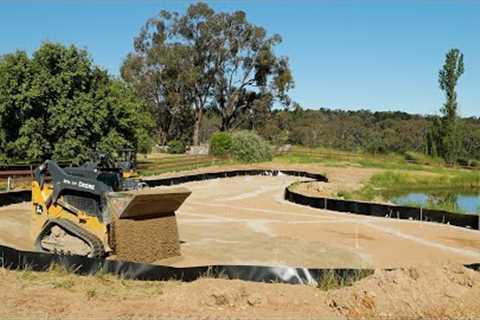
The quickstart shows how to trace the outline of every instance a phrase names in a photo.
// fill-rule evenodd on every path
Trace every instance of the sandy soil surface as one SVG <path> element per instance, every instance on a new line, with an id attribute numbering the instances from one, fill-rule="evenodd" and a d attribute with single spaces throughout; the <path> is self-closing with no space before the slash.
<path id="1" fill-rule="evenodd" d="M 341 213 L 296 205 L 283 200 L 284 187 L 303 178 L 284 176 L 247 176 L 186 183 L 186 187 L 192 190 L 192 194 L 177 212 L 177 221 L 181 244 L 182 256 L 156 262 L 177 266 L 186 266 L 210 264 L 250 264 L 316 267 L 366 267 L 383 268 L 413 266 L 421 264 L 446 262 L 467 263 L 480 262 L 480 232 L 473 230 L 425 222 L 387 219 Z M 30 205 L 26 203 L 0 208 L 0 243 L 26 249 L 30 249 L 29 225 Z"/>
<path id="2" fill-rule="evenodd" d="M 30 236 L 30 221 L 32 206 L 30 202 L 23 203 L 0 207 L 0 244 L 2 245 L 11 246 L 20 249 L 27 250 L 31 250 L 33 246 L 33 241 Z"/>
<path id="3" fill-rule="evenodd" d="M 480 273 L 457 265 L 448 264 L 439 266 L 402 269 L 391 271 L 379 271 L 351 286 L 325 291 L 312 286 L 256 283 L 235 280 L 213 279 L 204 278 L 190 283 L 174 282 L 146 282 L 117 279 L 107 275 L 83 277 L 60 271 L 37 273 L 29 271 L 8 271 L 0 268 L 0 300 L 0 318 L 7 319 L 188 319 L 347 319 L 476 319 L 480 317 Z"/>
<path id="4" fill-rule="evenodd" d="M 185 175 L 189 174 L 244 169 L 250 169 L 254 168 L 265 169 L 270 169 L 301 170 L 314 173 L 319 173 L 328 177 L 329 181 L 328 183 L 313 181 L 296 186 L 296 190 L 308 195 L 335 196 L 340 191 L 344 191 L 351 192 L 360 189 L 373 175 L 384 171 L 383 169 L 373 168 L 345 167 L 335 167 L 311 164 L 292 164 L 284 165 L 273 163 L 264 163 L 260 164 L 239 165 L 223 166 L 212 166 L 188 171 L 168 173 L 158 176 L 150 176 L 145 179 L 154 179 L 162 177 L 172 177 Z M 421 172 L 418 174 L 430 174 L 425 172 Z"/>
<path id="5" fill-rule="evenodd" d="M 473 230 L 415 221 L 395 220 L 346 214 L 300 206 L 284 201 L 282 197 L 285 186 L 302 178 L 282 176 L 278 177 L 240 177 L 189 183 L 185 185 L 193 191 L 192 195 L 181 208 L 178 213 L 180 238 L 184 241 L 182 245 L 183 258 L 171 263 L 182 266 L 198 263 L 275 264 L 316 267 L 388 267 L 409 266 L 433 262 L 450 261 L 467 263 L 480 261 L 480 233 Z"/>
<path id="6" fill-rule="evenodd" d="M 108 276 L 81 277 L 59 272 L 42 273 L 0 270 L 0 285 L 3 289 L 0 293 L 0 318 L 30 318 L 55 319 L 59 318 L 132 319 L 163 317 L 178 318 L 316 318 L 321 319 L 436 318 L 480 318 L 480 273 L 464 268 L 461 264 L 480 261 L 480 232 L 446 225 L 404 220 L 394 220 L 340 213 L 295 205 L 283 200 L 283 190 L 289 183 L 305 179 L 286 176 L 256 176 L 219 179 L 183 184 L 194 192 L 177 213 L 182 257 L 158 262 L 178 266 L 206 264 L 253 264 L 322 267 L 376 267 L 376 273 L 348 287 L 324 291 L 311 286 L 255 283 L 231 280 L 205 278 L 191 283 L 174 282 L 145 282 L 121 280 Z M 29 227 L 30 203 L 24 203 L 0 208 L 0 243 L 25 249 L 30 248 Z M 379 269 L 387 267 L 401 268 L 391 271 Z"/>

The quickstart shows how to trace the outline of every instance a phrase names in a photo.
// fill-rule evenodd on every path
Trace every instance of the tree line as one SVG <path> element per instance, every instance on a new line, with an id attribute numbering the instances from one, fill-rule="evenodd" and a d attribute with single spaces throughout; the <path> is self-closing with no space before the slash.
<path id="1" fill-rule="evenodd" d="M 324 147 L 356 152 L 385 153 L 404 153 L 410 151 L 421 153 L 430 154 L 431 142 L 430 133 L 442 119 L 442 116 L 420 115 L 414 115 L 402 112 L 372 112 L 367 110 L 353 111 L 330 110 L 322 108 L 317 110 L 275 111 L 270 114 L 264 126 L 259 128 L 259 133 L 273 143 L 281 144 L 286 143 L 303 145 L 309 147 Z M 455 161 L 459 160 L 480 159 L 480 119 L 476 117 L 457 119 L 458 126 L 456 134 L 459 138 L 455 157 Z M 438 152 L 432 156 L 442 157 Z"/>
<path id="2" fill-rule="evenodd" d="M 147 21 L 135 38 L 132 52 L 123 61 L 119 77 L 112 76 L 95 64 L 87 51 L 76 47 L 46 42 L 30 56 L 21 50 L 0 56 L 0 162 L 21 160 L 26 161 L 39 161 L 48 158 L 81 162 L 89 158 L 93 151 L 115 152 L 124 147 L 134 148 L 141 152 L 148 152 L 153 144 L 163 144 L 175 140 L 191 146 L 207 141 L 215 131 L 254 130 L 274 144 L 299 144 L 311 147 L 321 146 L 346 150 L 375 152 L 405 152 L 411 150 L 445 158 L 450 163 L 462 158 L 480 158 L 480 122 L 477 118 L 459 119 L 455 87 L 464 71 L 463 56 L 457 48 L 449 51 L 439 75 L 440 88 L 445 92 L 446 102 L 441 109 L 441 116 L 412 115 L 401 112 L 339 111 L 325 109 L 315 110 L 304 109 L 289 98 L 288 92 L 295 85 L 287 57 L 276 55 L 276 49 L 282 38 L 276 34 L 271 35 L 262 27 L 251 23 L 244 12 L 216 12 L 206 4 L 200 2 L 189 6 L 185 14 L 163 11 Z"/>

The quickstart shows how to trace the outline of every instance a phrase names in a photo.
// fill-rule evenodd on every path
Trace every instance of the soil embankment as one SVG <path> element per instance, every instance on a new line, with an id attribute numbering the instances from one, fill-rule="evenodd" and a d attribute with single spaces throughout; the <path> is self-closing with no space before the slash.
<path id="1" fill-rule="evenodd" d="M 379 271 L 351 286 L 325 291 L 311 286 L 256 283 L 235 280 L 213 279 L 206 278 L 189 283 L 175 281 L 159 282 L 150 282 L 123 280 L 104 275 L 85 277 L 76 276 L 62 272 L 37 273 L 28 271 L 8 271 L 0 268 L 0 282 L 1 290 L 0 318 L 43 319 L 57 318 L 68 319 L 88 318 L 95 319 L 196 318 L 208 319 L 219 318 L 332 319 L 473 319 L 480 318 L 480 273 L 455 264 L 435 265 L 389 271 Z"/>

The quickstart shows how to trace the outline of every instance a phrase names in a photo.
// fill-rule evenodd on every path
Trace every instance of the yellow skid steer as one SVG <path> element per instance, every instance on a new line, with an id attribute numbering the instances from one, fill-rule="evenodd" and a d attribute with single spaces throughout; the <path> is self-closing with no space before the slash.
<path id="1" fill-rule="evenodd" d="M 108 256 L 116 256 L 121 259 L 148 262 L 180 254 L 179 242 L 175 216 L 175 212 L 190 194 L 187 188 L 145 188 L 145 184 L 137 180 L 127 180 L 122 177 L 122 169 L 105 167 L 98 163 L 90 162 L 78 167 L 61 168 L 55 161 L 48 160 L 35 170 L 32 186 L 32 194 L 33 212 L 31 229 L 36 249 L 43 252 L 62 254 L 70 254 L 101 258 Z"/>

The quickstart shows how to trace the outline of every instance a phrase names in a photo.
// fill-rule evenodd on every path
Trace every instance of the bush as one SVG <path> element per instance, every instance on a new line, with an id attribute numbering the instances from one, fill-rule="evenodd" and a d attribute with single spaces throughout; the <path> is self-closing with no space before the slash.
<path id="1" fill-rule="evenodd" d="M 460 166 L 471 167 L 475 168 L 479 167 L 480 162 L 479 161 L 475 159 L 463 158 L 459 158 L 458 157 L 457 162 Z"/>
<path id="2" fill-rule="evenodd" d="M 404 154 L 405 161 L 406 160 L 417 164 L 430 165 L 442 164 L 445 162 L 440 158 L 438 158 L 427 155 L 423 153 L 411 151 L 406 151 Z"/>
<path id="3" fill-rule="evenodd" d="M 235 159 L 239 161 L 247 163 L 268 161 L 272 160 L 272 152 L 270 147 L 268 143 L 259 136 L 253 132 L 247 131 L 240 131 L 232 134 L 232 154 Z"/>
<path id="4" fill-rule="evenodd" d="M 480 167 L 480 161 L 475 159 L 473 159 L 472 161 L 471 159 L 470 165 L 471 167 L 475 167 L 476 168 Z"/>
<path id="5" fill-rule="evenodd" d="M 232 140 L 232 136 L 230 133 L 224 132 L 217 132 L 212 135 L 212 136 L 210 140 L 210 147 L 209 152 L 211 155 L 223 157 L 230 155 L 231 150 L 233 141 Z"/>
<path id="6" fill-rule="evenodd" d="M 173 140 L 167 143 L 168 153 L 173 154 L 182 154 L 186 152 L 186 145 L 181 141 L 177 140 Z"/>

